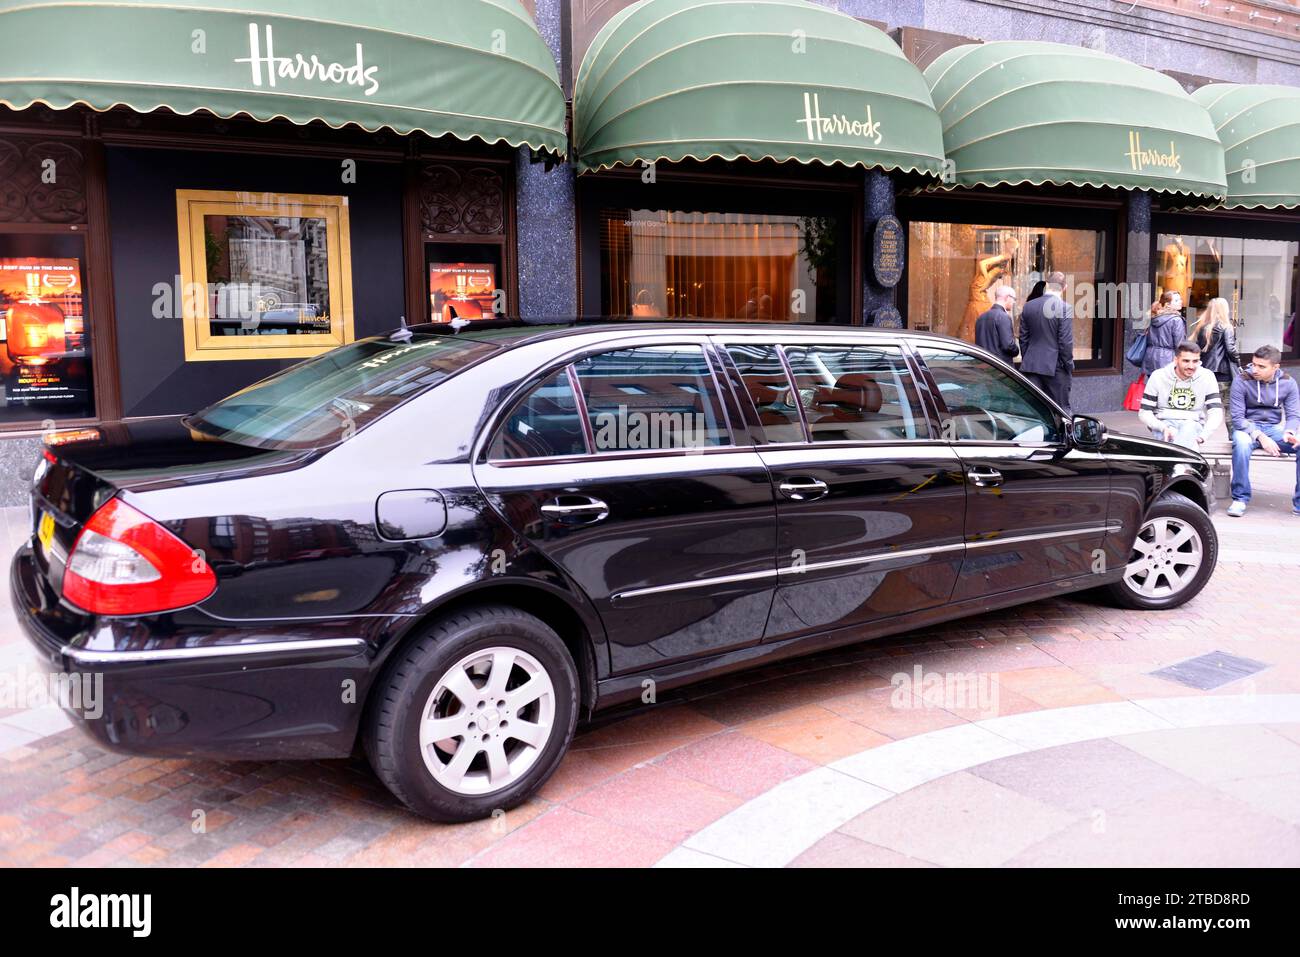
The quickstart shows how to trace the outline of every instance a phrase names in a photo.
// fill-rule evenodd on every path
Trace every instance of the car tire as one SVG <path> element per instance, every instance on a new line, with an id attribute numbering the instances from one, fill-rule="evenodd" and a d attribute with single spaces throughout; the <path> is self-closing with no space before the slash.
<path id="1" fill-rule="evenodd" d="M 1200 592 L 1212 573 L 1217 562 L 1217 534 L 1209 515 L 1193 501 L 1176 492 L 1168 492 L 1159 498 L 1149 510 L 1138 533 L 1123 578 L 1106 586 L 1109 598 L 1120 607 L 1141 610 L 1162 610 L 1180 606 Z"/>
<path id="2" fill-rule="evenodd" d="M 378 684 L 363 734 L 366 753 L 373 770 L 394 795 L 415 812 L 439 822 L 472 821 L 517 806 L 534 794 L 556 769 L 572 739 L 579 707 L 579 679 L 571 655 L 555 631 L 534 616 L 512 607 L 493 605 L 464 609 L 434 623 L 415 640 L 400 649 Z"/>

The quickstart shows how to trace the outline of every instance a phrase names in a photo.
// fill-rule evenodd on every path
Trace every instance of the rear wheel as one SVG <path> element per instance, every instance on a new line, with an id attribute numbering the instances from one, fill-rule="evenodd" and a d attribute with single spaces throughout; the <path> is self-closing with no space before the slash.
<path id="1" fill-rule="evenodd" d="M 406 649 L 388 672 L 371 713 L 365 735 L 365 748 L 373 769 L 394 794 L 416 812 L 440 821 L 470 821 L 518 805 L 535 793 L 556 769 L 573 735 L 578 709 L 578 676 L 569 652 L 554 631 L 535 617 L 508 606 L 487 606 L 459 612 L 437 623 Z"/>
<path id="2" fill-rule="evenodd" d="M 1169 609 L 1181 605 L 1199 593 L 1212 573 L 1217 562 L 1217 535 L 1209 516 L 1195 503 L 1181 494 L 1169 492 L 1154 503 L 1140 528 L 1122 578 L 1106 587 L 1112 600 L 1123 607 L 1145 610 Z"/>

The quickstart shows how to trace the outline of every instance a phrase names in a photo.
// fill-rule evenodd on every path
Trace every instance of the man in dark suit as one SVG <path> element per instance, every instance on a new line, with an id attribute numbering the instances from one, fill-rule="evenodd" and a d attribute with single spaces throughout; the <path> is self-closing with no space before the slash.
<path id="1" fill-rule="evenodd" d="M 1019 338 L 1022 357 L 1021 371 L 1068 412 L 1073 368 L 1073 309 L 1062 299 L 1066 277 L 1059 271 L 1047 275 L 1044 296 L 1026 303 L 1021 314 L 1021 325 Z"/>
<path id="2" fill-rule="evenodd" d="M 978 317 L 975 327 L 975 341 L 978 346 L 1010 362 L 1016 358 L 1019 352 L 1013 329 L 1011 312 L 1017 295 L 1012 287 L 1003 285 L 994 290 L 994 305 Z"/>

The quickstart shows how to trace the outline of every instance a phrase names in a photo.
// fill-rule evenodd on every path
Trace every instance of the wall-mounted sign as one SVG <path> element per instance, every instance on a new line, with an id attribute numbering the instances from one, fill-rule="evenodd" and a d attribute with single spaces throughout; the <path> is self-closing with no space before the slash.
<path id="1" fill-rule="evenodd" d="M 454 318 L 468 319 L 491 318 L 495 313 L 496 271 L 493 263 L 431 263 L 429 267 L 429 282 L 432 322 L 449 322 Z"/>
<path id="2" fill-rule="evenodd" d="M 905 243 L 903 227 L 896 217 L 889 215 L 880 218 L 876 223 L 873 235 L 872 252 L 872 265 L 876 283 L 883 288 L 891 288 L 897 285 L 903 275 L 905 255 Z"/>
<path id="3" fill-rule="evenodd" d="M 895 329 L 902 329 L 904 326 L 900 312 L 895 307 L 887 306 L 876 310 L 871 313 L 871 325 L 876 328 Z"/>

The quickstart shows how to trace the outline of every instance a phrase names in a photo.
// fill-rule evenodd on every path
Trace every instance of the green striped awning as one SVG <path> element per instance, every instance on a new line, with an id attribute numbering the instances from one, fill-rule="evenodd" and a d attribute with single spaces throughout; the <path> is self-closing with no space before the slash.
<path id="1" fill-rule="evenodd" d="M 385 127 L 404 134 L 416 131 L 565 152 L 565 101 L 551 52 L 518 0 L 381 0 L 254 0 L 227 9 L 217 0 L 0 0 L 0 104 L 18 110 L 39 102 L 60 110 L 79 103 L 103 111 L 122 104 L 141 113 L 164 107 L 182 115 L 203 110 L 225 118 L 244 113 L 262 121 L 282 117 L 302 125 L 319 119 L 333 127 L 353 124 L 372 131 Z"/>
<path id="2" fill-rule="evenodd" d="M 940 55 L 924 72 L 942 122 L 946 153 L 957 185 L 1067 184 L 1147 190 L 1219 198 L 1226 192 L 1223 150 L 1207 112 L 1170 77 L 1116 57 L 1081 47 L 1038 41 L 1008 41 L 958 46 Z"/>
<path id="3" fill-rule="evenodd" d="M 1211 84 L 1196 90 L 1191 96 L 1208 111 L 1225 150 L 1227 177 L 1227 199 L 1223 205 L 1229 208 L 1300 208 L 1300 88 L 1276 85 Z"/>
<path id="4" fill-rule="evenodd" d="M 937 174 L 942 170 L 941 130 L 921 74 L 884 33 L 858 20 L 804 0 L 643 0 L 616 13 L 594 40 L 581 65 L 574 90 L 574 140 L 581 171 L 660 160 L 721 158 L 832 163 Z"/>

